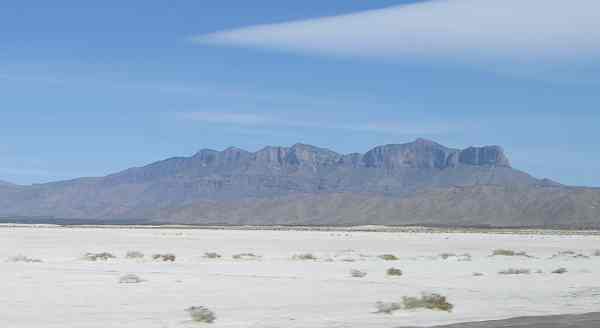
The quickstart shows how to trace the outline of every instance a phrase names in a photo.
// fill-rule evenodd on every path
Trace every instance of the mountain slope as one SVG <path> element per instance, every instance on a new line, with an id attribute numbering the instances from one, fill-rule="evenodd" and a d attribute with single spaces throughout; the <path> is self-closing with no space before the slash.
<path id="1" fill-rule="evenodd" d="M 189 157 L 176 157 L 99 178 L 87 178 L 23 187 L 0 187 L 0 215 L 43 216 L 97 220 L 141 220 L 180 223 L 223 223 L 282 224 L 405 224 L 412 223 L 489 225 L 544 225 L 592 223 L 599 219 L 595 211 L 585 209 L 587 197 L 595 201 L 596 190 L 564 187 L 549 180 L 539 180 L 513 168 L 500 146 L 472 147 L 462 150 L 449 148 L 429 140 L 419 139 L 411 143 L 379 146 L 363 154 L 339 154 L 331 150 L 298 143 L 290 147 L 266 147 L 254 153 L 233 147 L 222 151 L 204 149 Z"/>
<path id="2" fill-rule="evenodd" d="M 600 216 L 600 191 L 583 188 L 533 187 L 516 190 L 508 187 L 479 185 L 479 186 L 446 188 L 423 191 L 398 198 L 375 195 L 340 193 L 332 193 L 323 195 L 305 194 L 285 197 L 265 199 L 251 199 L 218 202 L 204 201 L 181 207 L 163 209 L 157 213 L 148 214 L 151 219 L 158 221 L 167 216 L 176 222 L 185 222 L 197 224 L 223 224 L 252 225 L 275 224 L 300 225 L 362 225 L 366 224 L 385 225 L 429 225 L 452 226 L 539 227 L 597 228 Z"/>

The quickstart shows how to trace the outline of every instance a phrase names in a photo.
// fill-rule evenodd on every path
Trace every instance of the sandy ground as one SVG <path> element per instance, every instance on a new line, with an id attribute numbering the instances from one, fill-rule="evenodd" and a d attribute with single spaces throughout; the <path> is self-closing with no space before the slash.
<path id="1" fill-rule="evenodd" d="M 0 320 L 7 327 L 158 327 L 197 327 L 203 325 L 191 321 L 184 309 L 193 306 L 205 306 L 217 312 L 217 321 L 210 327 L 299 327 L 306 328 L 427 326 L 537 315 L 574 314 L 597 311 L 600 307 L 600 256 L 591 256 L 600 246 L 600 237 L 592 235 L 549 235 L 461 233 L 342 232 L 336 231 L 267 231 L 159 229 L 129 229 L 2 227 L 0 233 Z M 396 302 L 404 296 L 418 296 L 422 291 L 444 294 L 455 307 L 451 313 L 427 310 L 400 310 L 391 315 L 374 313 L 377 301 Z M 81 258 L 87 252 L 111 252 L 119 258 L 106 261 L 89 262 Z M 533 257 L 515 256 L 489 256 L 493 250 L 500 248 L 526 252 Z M 173 253 L 178 257 L 174 263 L 156 262 L 148 258 L 155 253 Z M 119 284 L 119 277 L 129 273 L 137 274 L 146 281 L 136 284 Z M 530 275 L 499 275 L 499 271 L 509 268 L 525 268 L 533 270 Z M 263 257 L 259 260 L 234 260 L 231 256 L 238 253 L 254 253 Z M 125 252 L 134 250 L 146 253 L 146 258 L 139 260 L 125 259 Z M 316 261 L 291 260 L 293 254 L 311 253 L 318 257 Z M 13 262 L 9 259 L 18 255 L 44 260 L 40 263 Z M 384 271 L 391 267 L 401 268 L 404 273 L 402 277 L 387 277 Z M 453 257 L 442 259 L 440 253 L 471 254 L 471 261 Z M 353 278 L 348 274 L 352 268 L 368 272 L 365 278 Z M 550 258 L 560 251 L 573 251 L 590 257 L 567 255 Z M 216 252 L 224 256 L 219 259 L 203 259 L 204 252 Z M 382 254 L 395 254 L 399 261 L 385 261 L 376 257 Z M 569 271 L 563 274 L 549 273 L 561 266 Z M 473 276 L 477 271 L 484 276 Z"/>

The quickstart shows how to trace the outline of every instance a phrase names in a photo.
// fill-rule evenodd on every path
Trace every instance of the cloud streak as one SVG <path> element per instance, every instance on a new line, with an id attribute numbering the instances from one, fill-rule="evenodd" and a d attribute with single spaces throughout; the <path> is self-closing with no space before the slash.
<path id="1" fill-rule="evenodd" d="M 344 15 L 283 23 L 253 26 L 196 36 L 192 38 L 197 44 L 262 48 L 304 53 L 349 56 L 398 58 L 407 56 L 416 58 L 431 57 L 466 59 L 529 59 L 566 60 L 600 55 L 600 1 L 596 0 L 433 0 L 424 2 Z"/>
<path id="2" fill-rule="evenodd" d="M 181 119 L 208 124 L 217 124 L 238 126 L 256 128 L 290 128 L 313 129 L 325 129 L 342 130 L 350 132 L 367 133 L 376 133 L 394 135 L 439 135 L 465 128 L 465 124 L 453 124 L 446 122 L 420 122 L 418 125 L 413 122 L 365 122 L 363 123 L 339 121 L 325 122 L 286 118 L 282 118 L 268 115 L 257 114 L 237 113 L 231 112 L 227 113 L 209 112 L 188 112 L 177 115 Z"/>

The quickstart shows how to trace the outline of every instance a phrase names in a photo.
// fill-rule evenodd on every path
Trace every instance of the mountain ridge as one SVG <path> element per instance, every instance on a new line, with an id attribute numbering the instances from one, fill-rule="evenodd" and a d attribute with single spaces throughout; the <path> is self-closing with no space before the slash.
<path id="1" fill-rule="evenodd" d="M 0 186 L 16 186 L 16 184 L 6 181 L 2 180 L 0 180 Z"/>
<path id="2" fill-rule="evenodd" d="M 29 186 L 0 188 L 0 216 L 48 216 L 93 220 L 144 220 L 160 222 L 207 224 L 211 223 L 284 224 L 415 224 L 419 223 L 469 225 L 547 225 L 600 226 L 600 191 L 590 188 L 579 189 L 562 185 L 547 179 L 537 179 L 513 167 L 501 146 L 470 147 L 463 149 L 450 148 L 430 140 L 418 139 L 412 142 L 377 146 L 364 153 L 341 154 L 328 149 L 300 143 L 288 147 L 268 146 L 253 153 L 233 146 L 222 150 L 202 149 L 189 157 L 174 157 L 139 167 L 135 167 L 102 177 L 86 178 Z"/>
<path id="3" fill-rule="evenodd" d="M 477 147 L 473 146 L 463 149 L 448 148 L 430 140 L 419 138 L 412 142 L 400 144 L 388 144 L 374 147 L 363 154 L 359 153 L 340 154 L 332 150 L 302 143 L 297 143 L 291 146 L 267 146 L 255 152 L 251 152 L 237 147 L 229 147 L 221 151 L 210 149 L 201 149 L 191 157 L 173 157 L 162 161 L 158 161 L 145 166 L 133 168 L 134 169 L 144 168 L 159 163 L 171 160 L 186 159 L 197 159 L 207 164 L 215 160 L 232 159 L 253 159 L 260 162 L 280 165 L 289 164 L 293 165 L 310 163 L 319 165 L 330 164 L 354 158 L 351 162 L 357 165 L 364 165 L 370 167 L 387 167 L 396 166 L 442 168 L 462 164 L 479 166 L 492 165 L 512 167 L 501 146 L 494 145 Z M 360 164 L 355 160 L 360 156 Z"/>

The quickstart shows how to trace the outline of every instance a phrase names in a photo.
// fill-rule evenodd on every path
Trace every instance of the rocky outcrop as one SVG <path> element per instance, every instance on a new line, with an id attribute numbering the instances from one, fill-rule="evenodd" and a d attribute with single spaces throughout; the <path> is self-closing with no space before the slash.
<path id="1" fill-rule="evenodd" d="M 393 169 L 402 168 L 410 168 L 431 169 L 429 168 L 443 169 L 447 167 L 448 158 L 453 154 L 457 152 L 457 150 L 447 148 L 429 140 L 421 139 L 417 139 L 415 142 L 404 144 L 379 146 L 371 150 L 364 155 L 363 160 L 366 167 Z"/>
<path id="2" fill-rule="evenodd" d="M 418 168 L 432 168 L 443 169 L 460 165 L 485 166 L 499 166 L 510 167 L 509 161 L 501 147 L 497 146 L 472 147 L 462 150 L 448 148 L 432 141 L 424 139 L 418 139 L 414 142 L 405 144 L 378 146 L 364 155 L 363 160 L 364 164 L 368 167 L 374 167 L 392 169 L 403 167 Z"/>
<path id="3" fill-rule="evenodd" d="M 257 163 L 262 164 L 269 166 L 283 166 L 287 164 L 287 156 L 289 152 L 289 148 L 285 147 L 277 147 L 269 146 L 260 150 L 254 154 L 254 158 Z"/>
<path id="4" fill-rule="evenodd" d="M 458 162 L 462 164 L 468 165 L 485 166 L 483 165 L 497 166 L 501 166 L 510 167 L 510 163 L 503 150 L 500 146 L 487 146 L 485 147 L 470 147 L 459 152 L 457 158 Z"/>
<path id="5" fill-rule="evenodd" d="M 286 158 L 286 162 L 291 165 L 301 165 L 313 168 L 333 166 L 337 165 L 338 162 L 342 156 L 330 150 L 309 145 L 303 144 L 296 144 L 289 149 L 289 152 Z"/>

